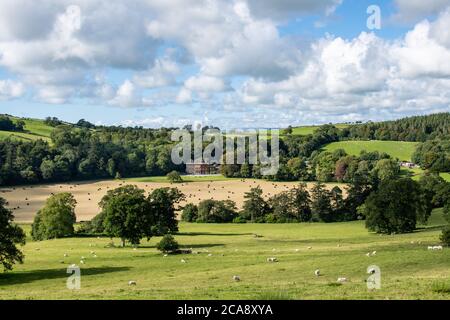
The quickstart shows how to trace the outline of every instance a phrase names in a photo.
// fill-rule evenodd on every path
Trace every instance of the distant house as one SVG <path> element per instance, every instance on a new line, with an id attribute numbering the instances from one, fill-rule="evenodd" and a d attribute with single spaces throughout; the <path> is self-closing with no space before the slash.
<path id="1" fill-rule="evenodd" d="M 186 170 L 185 170 L 187 174 L 196 175 L 201 175 L 216 174 L 220 172 L 220 165 L 216 164 L 198 163 L 187 163 L 186 166 Z"/>
<path id="2" fill-rule="evenodd" d="M 416 168 L 419 167 L 415 164 L 411 162 L 400 162 L 400 166 L 402 167 L 411 168 Z"/>

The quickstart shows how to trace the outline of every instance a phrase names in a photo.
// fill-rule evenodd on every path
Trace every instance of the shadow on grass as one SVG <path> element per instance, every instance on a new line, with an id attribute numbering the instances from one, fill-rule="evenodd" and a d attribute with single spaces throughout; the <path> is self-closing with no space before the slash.
<path id="1" fill-rule="evenodd" d="M 226 244 L 218 243 L 206 243 L 204 244 L 184 244 L 183 246 L 181 243 L 179 247 L 182 249 L 199 248 L 205 248 L 214 247 L 223 246 Z M 137 248 L 142 249 L 148 249 L 152 248 L 152 249 L 156 248 L 156 245 L 151 245 L 147 246 L 143 245 L 141 245 Z"/>
<path id="2" fill-rule="evenodd" d="M 178 236 L 238 236 L 249 235 L 253 235 L 253 233 L 219 233 L 201 232 L 180 232 L 175 234 Z"/>
<path id="3" fill-rule="evenodd" d="M 0 274 L 0 286 L 7 285 L 11 285 L 28 283 L 36 281 L 54 279 L 65 279 L 71 275 L 67 273 L 65 268 L 57 268 L 59 269 L 54 269 L 36 270 L 24 272 L 9 272 Z M 81 277 L 86 276 L 103 274 L 115 272 L 121 272 L 130 270 L 130 267 L 97 267 L 95 268 L 81 268 Z"/>

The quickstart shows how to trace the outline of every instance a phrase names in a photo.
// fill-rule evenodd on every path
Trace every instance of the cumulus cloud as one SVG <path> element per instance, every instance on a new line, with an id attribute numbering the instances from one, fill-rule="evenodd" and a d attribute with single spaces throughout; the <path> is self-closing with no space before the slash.
<path id="1" fill-rule="evenodd" d="M 395 4 L 398 12 L 394 15 L 394 19 L 400 22 L 407 23 L 416 22 L 430 15 L 437 14 L 443 10 L 450 5 L 450 0 L 431 0 L 427 1 L 417 0 L 395 0 Z"/>
<path id="2" fill-rule="evenodd" d="M 25 92 L 25 90 L 24 85 L 20 82 L 13 81 L 8 79 L 9 80 L 0 80 L 0 100 L 10 100 L 21 97 Z"/>
<path id="3" fill-rule="evenodd" d="M 132 107 L 136 108 L 142 106 L 142 99 L 141 95 L 139 91 L 136 87 L 131 81 L 127 79 L 120 85 L 116 92 L 115 96 L 109 102 L 110 106 L 111 105 L 127 108 L 131 108 Z"/>

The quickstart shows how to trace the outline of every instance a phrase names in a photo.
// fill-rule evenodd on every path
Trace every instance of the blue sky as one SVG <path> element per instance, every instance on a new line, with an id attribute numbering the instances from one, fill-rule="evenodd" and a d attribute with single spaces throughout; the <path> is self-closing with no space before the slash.
<path id="1" fill-rule="evenodd" d="M 115 2 L 50 0 L 40 3 L 29 0 L 5 0 L 0 5 L 0 112 L 19 116 L 42 118 L 52 115 L 67 121 L 75 122 L 82 118 L 97 124 L 140 125 L 147 127 L 176 126 L 201 122 L 226 128 L 266 127 L 364 120 L 385 120 L 404 116 L 450 110 L 450 41 L 448 33 L 450 26 L 450 0 L 436 0 L 427 2 L 399 0 L 371 1 L 342 0 L 266 1 L 246 0 L 226 1 L 136 0 Z M 369 30 L 366 25 L 369 5 L 378 5 L 381 13 L 381 30 Z"/>

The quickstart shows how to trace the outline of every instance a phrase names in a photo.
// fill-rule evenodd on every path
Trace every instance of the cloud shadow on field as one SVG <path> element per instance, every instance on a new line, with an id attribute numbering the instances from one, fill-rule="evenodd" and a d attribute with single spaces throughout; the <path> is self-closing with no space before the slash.
<path id="1" fill-rule="evenodd" d="M 36 281 L 54 279 L 64 279 L 68 278 L 71 274 L 67 273 L 65 268 L 60 268 L 56 269 L 52 269 L 36 270 L 24 272 L 8 272 L 0 274 L 0 286 L 20 284 L 28 283 Z M 122 272 L 131 270 L 129 267 L 97 267 L 95 268 L 81 268 L 81 277 L 86 276 L 90 276 L 110 273 L 115 272 Z"/>

